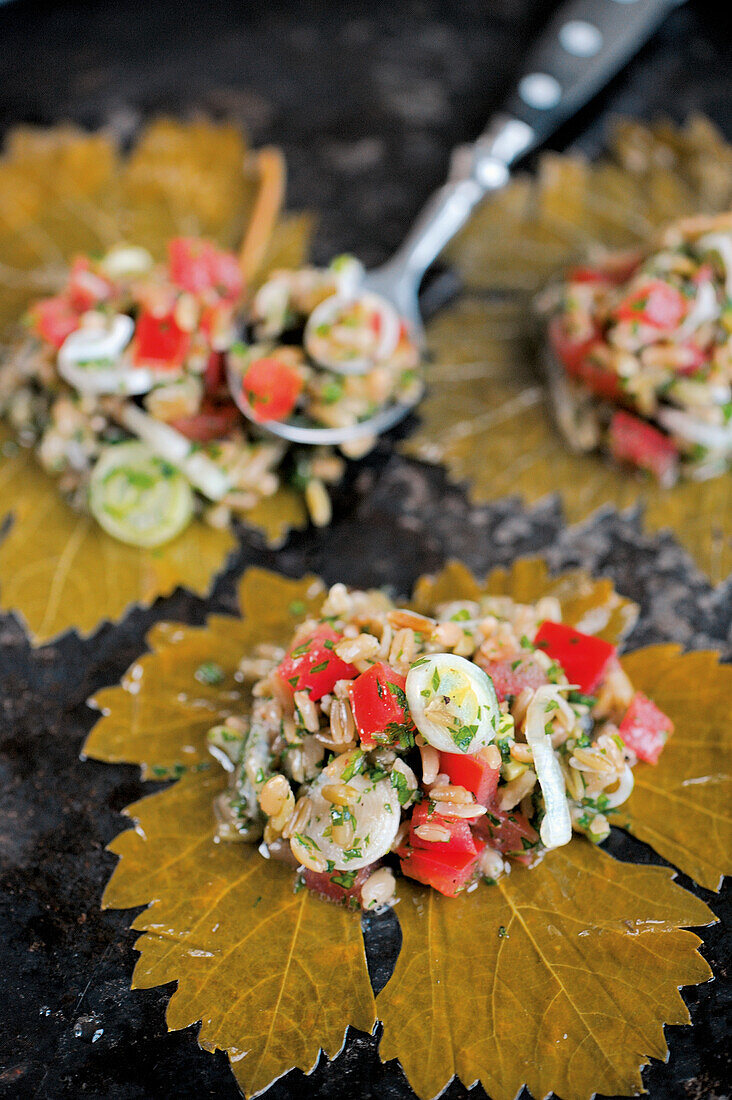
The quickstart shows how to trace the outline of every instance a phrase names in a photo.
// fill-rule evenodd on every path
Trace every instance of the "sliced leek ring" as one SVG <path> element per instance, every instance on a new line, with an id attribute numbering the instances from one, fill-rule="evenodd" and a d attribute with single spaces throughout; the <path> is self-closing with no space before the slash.
<path id="1" fill-rule="evenodd" d="M 148 392 L 154 385 L 154 373 L 145 368 L 137 368 L 124 361 L 123 353 L 134 333 L 135 323 L 127 314 L 117 314 L 108 320 L 100 318 L 100 323 L 87 325 L 71 333 L 60 348 L 57 363 L 59 373 L 66 382 L 81 393 L 98 394 L 121 394 L 136 395 Z"/>
<path id="2" fill-rule="evenodd" d="M 440 752 L 474 754 L 494 742 L 500 714 L 496 693 L 492 682 L 483 670 L 467 659 L 450 653 L 438 653 L 422 658 L 411 667 L 406 680 L 406 693 L 413 721 L 426 741 Z"/>
<path id="3" fill-rule="evenodd" d="M 393 845 L 400 824 L 401 810 L 397 792 L 387 777 L 373 781 L 367 774 L 356 774 L 347 780 L 347 786 L 354 791 L 354 800 L 348 804 L 347 811 L 352 817 L 353 839 L 349 847 L 344 848 L 332 839 L 334 821 L 340 823 L 344 808 L 335 806 L 322 795 L 323 788 L 335 783 L 342 783 L 337 758 L 313 784 L 308 793 L 312 806 L 311 816 L 305 832 L 306 837 L 316 844 L 318 851 L 340 871 L 359 870 L 387 854 Z"/>
<path id="4" fill-rule="evenodd" d="M 129 545 L 146 548 L 157 547 L 174 539 L 191 521 L 194 497 L 189 483 L 181 472 L 154 454 L 146 444 L 137 440 L 107 446 L 92 471 L 89 493 L 89 504 L 92 514 L 103 529 L 114 538 Z"/>
<path id="5" fill-rule="evenodd" d="M 379 362 L 388 358 L 397 347 L 400 331 L 400 319 L 394 307 L 385 299 L 373 293 L 350 294 L 346 295 L 338 293 L 322 301 L 310 315 L 305 328 L 303 341 L 306 350 L 313 360 L 321 366 L 342 374 L 361 374 L 370 370 Z M 321 326 L 329 327 L 338 321 L 339 317 L 358 303 L 379 316 L 380 326 L 373 353 L 347 358 L 335 348 L 329 348 L 328 336 L 320 335 Z"/>

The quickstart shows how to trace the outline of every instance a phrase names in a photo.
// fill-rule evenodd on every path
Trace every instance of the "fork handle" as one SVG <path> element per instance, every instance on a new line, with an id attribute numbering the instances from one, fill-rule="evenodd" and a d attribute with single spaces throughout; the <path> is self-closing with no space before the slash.
<path id="1" fill-rule="evenodd" d="M 478 202 L 488 193 L 498 190 L 507 184 L 513 163 L 545 142 L 558 128 L 599 92 L 649 39 L 668 13 L 684 0 L 569 0 L 558 10 L 528 56 L 524 71 L 502 112 L 493 117 L 486 130 L 472 145 L 458 147 L 453 153 L 448 181 L 429 199 L 391 263 L 416 282 L 467 220 Z"/>

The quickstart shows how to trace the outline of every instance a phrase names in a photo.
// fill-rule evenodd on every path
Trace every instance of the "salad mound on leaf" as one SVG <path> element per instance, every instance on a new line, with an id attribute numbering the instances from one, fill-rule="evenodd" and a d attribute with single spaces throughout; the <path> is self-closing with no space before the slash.
<path id="1" fill-rule="evenodd" d="M 549 323 L 549 343 L 559 368 L 551 372 L 554 405 L 558 423 L 573 448 L 580 451 L 604 449 L 617 461 L 650 473 L 663 485 L 672 485 L 681 475 L 698 480 L 713 477 L 729 469 L 732 456 L 732 214 L 686 218 L 668 227 L 653 247 L 639 251 L 611 253 L 595 265 L 571 268 L 564 282 L 544 296 L 553 314 Z"/>
<path id="2" fill-rule="evenodd" d="M 312 427 L 338 429 L 361 423 L 396 401 L 415 405 L 422 392 L 419 350 L 409 335 L 407 324 L 384 298 L 362 290 L 363 266 L 352 256 L 339 256 L 326 268 L 307 267 L 275 271 L 257 293 L 253 301 L 249 343 L 236 345 L 230 358 L 233 368 L 241 378 L 241 395 L 252 417 L 258 422 L 277 421 Z M 359 456 L 374 446 L 374 436 L 343 446 L 344 453 Z"/>
<path id="3" fill-rule="evenodd" d="M 281 482 L 278 470 L 287 449 L 279 440 L 253 438 L 229 394 L 224 365 L 236 338 L 236 312 L 242 308 L 245 288 L 238 257 L 205 239 L 177 237 L 169 242 L 166 262 L 156 264 L 146 248 L 118 244 L 97 260 L 84 255 L 74 259 L 62 292 L 34 303 L 26 314 L 26 338 L 5 363 L 0 384 L 0 412 L 23 444 L 33 448 L 42 467 L 57 479 L 59 490 L 74 508 L 90 512 L 109 535 L 133 546 L 154 547 L 174 539 L 197 513 L 213 527 L 224 528 L 276 492 Z M 342 464 L 317 454 L 300 464 L 299 476 L 306 483 L 315 475 L 337 481 Z"/>
<path id="4" fill-rule="evenodd" d="M 566 845 L 577 831 L 598 844 L 608 837 L 613 814 L 629 797 L 634 787 L 633 768 L 639 759 L 655 765 L 674 724 L 643 692 L 635 691 L 610 642 L 561 622 L 561 602 L 549 595 L 530 605 L 505 596 L 482 595 L 474 599 L 434 600 L 420 612 L 397 606 L 382 592 L 349 590 L 339 583 L 331 588 L 317 616 L 302 621 L 286 648 L 264 641 L 241 658 L 237 678 L 253 685 L 249 712 L 234 714 L 208 732 L 208 748 L 230 774 L 229 787 L 214 801 L 219 839 L 257 842 L 264 858 L 284 861 L 297 870 L 298 882 L 318 894 L 355 907 L 378 908 L 395 901 L 395 870 L 450 897 L 509 874 L 513 861 L 534 867 L 548 850 Z"/>

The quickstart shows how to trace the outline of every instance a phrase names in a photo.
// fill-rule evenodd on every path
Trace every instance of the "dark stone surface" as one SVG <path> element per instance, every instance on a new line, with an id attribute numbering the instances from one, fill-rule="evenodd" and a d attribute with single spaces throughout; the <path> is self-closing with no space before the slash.
<path id="1" fill-rule="evenodd" d="M 0 749 L 3 966 L 0 971 L 0 1096 L 59 1098 L 237 1097 L 224 1056 L 199 1051 L 193 1029 L 167 1036 L 163 1016 L 169 990 L 129 991 L 134 954 L 129 912 L 100 912 L 98 900 L 115 860 L 103 848 L 125 823 L 119 812 L 143 791 L 135 769 L 79 762 L 78 751 L 94 718 L 83 702 L 98 687 L 115 681 L 142 649 L 145 630 L 160 617 L 202 622 L 208 610 L 234 611 L 234 583 L 244 566 L 257 561 L 296 576 L 307 569 L 355 584 L 387 583 L 406 591 L 418 574 L 455 555 L 480 572 L 524 554 L 543 553 L 555 570 L 580 564 L 612 580 L 642 607 L 631 645 L 674 639 L 689 647 L 715 647 L 732 656 L 732 583 L 712 589 L 670 537 L 646 538 L 638 515 L 599 514 L 580 528 L 568 529 L 553 498 L 528 511 L 516 500 L 470 510 L 461 489 L 448 486 L 442 472 L 398 459 L 384 443 L 341 492 L 332 530 L 298 535 L 277 554 L 246 544 L 206 602 L 181 592 L 84 643 L 71 636 L 34 654 L 13 619 L 0 620 Z M 66 117 L 132 134 L 140 119 L 163 109 L 180 114 L 199 108 L 231 116 L 245 124 L 255 140 L 282 143 L 291 165 L 290 203 L 320 210 L 319 256 L 352 248 L 367 262 L 379 261 L 397 243 L 420 204 L 444 173 L 450 145 L 477 133 L 508 82 L 528 36 L 553 5 L 519 0 L 420 2 L 219 4 L 111 2 L 17 3 L 0 9 L 0 128 L 21 120 L 51 122 Z M 722 5 L 709 2 L 677 11 L 656 39 L 593 107 L 556 139 L 596 151 L 610 111 L 683 116 L 702 109 L 730 132 L 728 40 Z M 723 1016 L 731 998 L 722 925 L 703 930 L 704 953 L 717 975 L 714 983 L 685 991 L 694 1028 L 668 1028 L 671 1060 L 648 1067 L 643 1078 L 652 1098 L 718 1098 L 729 1094 L 729 1056 Z M 399 1066 L 379 1064 L 375 1039 L 356 1035 L 333 1064 L 322 1063 L 310 1079 L 291 1073 L 267 1094 L 274 1100 L 298 1097 L 411 1097 Z M 371 921 L 368 955 L 376 983 L 384 984 L 395 948 L 394 917 Z M 618 858 L 657 861 L 648 848 L 614 833 L 609 846 Z M 680 878 L 723 918 L 730 915 L 729 891 L 715 897 Z M 454 1083 L 445 1094 L 454 1100 L 468 1091 Z"/>

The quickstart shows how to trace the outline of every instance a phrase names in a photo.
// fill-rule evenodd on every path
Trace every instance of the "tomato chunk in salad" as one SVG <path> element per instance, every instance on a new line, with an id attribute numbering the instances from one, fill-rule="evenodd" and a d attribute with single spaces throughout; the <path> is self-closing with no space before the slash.
<path id="1" fill-rule="evenodd" d="M 633 751 L 639 759 L 651 764 L 656 764 L 668 738 L 675 728 L 672 720 L 665 714 L 646 696 L 640 692 L 636 692 L 630 705 L 618 729 L 618 733 L 626 746 Z"/>
<path id="2" fill-rule="evenodd" d="M 496 768 L 490 761 L 484 751 L 471 755 L 440 752 L 440 771 L 448 776 L 452 784 L 463 787 L 472 793 L 479 804 L 486 807 L 492 805 L 494 801 L 500 776 L 500 764 Z"/>
<path id="3" fill-rule="evenodd" d="M 384 662 L 378 662 L 355 679 L 349 689 L 350 702 L 362 747 L 366 750 L 374 749 L 378 745 L 389 747 L 398 745 L 406 748 L 413 743 L 414 725 L 410 716 L 405 693 L 405 678 Z"/>
<path id="4" fill-rule="evenodd" d="M 273 357 L 266 357 L 252 360 L 242 380 L 243 393 L 250 407 L 254 419 L 260 422 L 285 420 L 293 411 L 303 388 L 303 380 L 296 368 L 280 359 Z"/>
<path id="5" fill-rule="evenodd" d="M 545 652 L 551 659 L 561 665 L 570 683 L 578 685 L 578 689 L 583 693 L 590 694 L 597 688 L 616 658 L 616 647 L 600 638 L 581 632 L 566 624 L 546 621 L 540 627 L 534 639 L 534 645 Z"/>
<path id="6" fill-rule="evenodd" d="M 280 680 L 293 692 L 308 692 L 312 701 L 317 701 L 332 690 L 337 681 L 342 679 L 349 680 L 357 676 L 359 671 L 353 665 L 342 660 L 335 652 L 335 645 L 344 638 L 329 626 L 320 626 L 290 651 L 277 670 Z"/>

